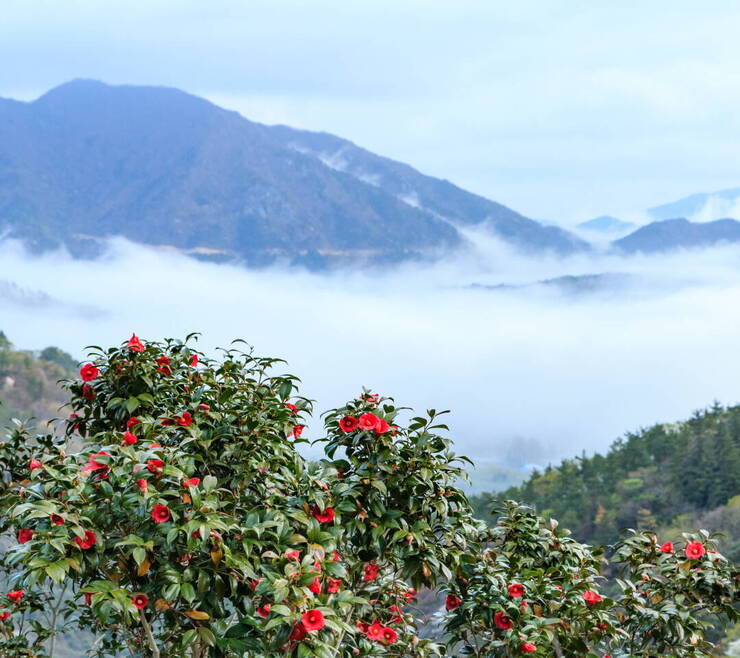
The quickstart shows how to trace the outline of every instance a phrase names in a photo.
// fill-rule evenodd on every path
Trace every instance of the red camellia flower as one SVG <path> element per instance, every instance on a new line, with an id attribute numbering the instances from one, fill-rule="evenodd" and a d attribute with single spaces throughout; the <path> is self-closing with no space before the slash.
<path id="1" fill-rule="evenodd" d="M 534 644 L 527 642 L 523 642 L 520 648 L 522 652 L 527 653 L 537 652 L 537 648 Z"/>
<path id="2" fill-rule="evenodd" d="M 294 426 L 291 433 L 294 438 L 300 438 L 305 427 L 304 425 L 297 425 L 295 426 Z"/>
<path id="3" fill-rule="evenodd" d="M 193 354 L 190 359 L 189 364 L 192 368 L 197 366 L 199 362 L 199 358 L 198 354 Z"/>
<path id="4" fill-rule="evenodd" d="M 284 405 L 287 409 L 291 410 L 294 415 L 298 413 L 299 409 L 298 408 L 295 404 L 291 403 L 285 403 Z"/>
<path id="5" fill-rule="evenodd" d="M 406 591 L 403 596 L 407 602 L 409 602 L 413 601 L 416 596 L 417 592 L 415 589 L 411 588 Z"/>
<path id="6" fill-rule="evenodd" d="M 390 429 L 390 425 L 388 424 L 386 420 L 379 418 L 376 425 L 374 430 L 377 434 L 381 434 L 386 432 Z"/>
<path id="7" fill-rule="evenodd" d="M 159 459 L 149 459 L 146 465 L 147 469 L 152 473 L 156 474 L 161 473 L 164 467 L 164 462 Z"/>
<path id="8" fill-rule="evenodd" d="M 502 630 L 510 630 L 513 626 L 513 621 L 504 612 L 500 611 L 494 614 L 494 622 L 497 627 Z"/>
<path id="9" fill-rule="evenodd" d="M 63 525 L 65 522 L 64 518 L 60 515 L 54 513 L 50 515 L 50 520 L 52 524 L 57 525 Z"/>
<path id="10" fill-rule="evenodd" d="M 706 550 L 704 546 L 701 542 L 688 542 L 685 548 L 685 554 L 688 559 L 699 559 L 706 554 Z"/>
<path id="11" fill-rule="evenodd" d="M 43 467 L 43 465 L 41 461 L 35 458 L 32 458 L 29 464 L 29 471 L 32 471 Z"/>
<path id="12" fill-rule="evenodd" d="M 27 529 L 20 529 L 17 535 L 17 539 L 20 544 L 24 544 L 31 540 L 34 534 L 33 530 L 25 528 Z"/>
<path id="13" fill-rule="evenodd" d="M 84 593 L 84 597 L 85 605 L 91 606 L 92 602 L 92 593 Z"/>
<path id="14" fill-rule="evenodd" d="M 134 332 L 128 342 L 128 347 L 131 351 L 138 352 L 144 352 L 145 348 L 142 342 Z"/>
<path id="15" fill-rule="evenodd" d="M 183 481 L 183 486 L 186 487 L 197 487 L 200 483 L 200 478 L 194 477 L 188 479 Z"/>
<path id="16" fill-rule="evenodd" d="M 340 591 L 342 583 L 341 579 L 337 579 L 329 577 L 327 577 L 327 593 L 336 593 Z"/>
<path id="17" fill-rule="evenodd" d="M 267 618 L 269 616 L 271 608 L 271 604 L 268 603 L 256 609 L 256 614 L 263 618 Z"/>
<path id="18" fill-rule="evenodd" d="M 366 634 L 369 640 L 374 641 L 381 641 L 383 637 L 383 633 L 384 627 L 377 621 L 368 627 Z"/>
<path id="19" fill-rule="evenodd" d="M 89 530 L 84 530 L 84 538 L 76 537 L 74 542 L 83 550 L 87 550 L 95 546 L 97 542 L 97 538 L 94 532 Z"/>
<path id="20" fill-rule="evenodd" d="M 146 492 L 148 489 L 148 483 L 146 479 L 137 479 L 136 482 L 137 485 L 142 492 Z"/>
<path id="21" fill-rule="evenodd" d="M 403 610 L 396 605 L 389 606 L 389 612 L 393 613 L 394 617 L 391 619 L 390 623 L 401 623 L 403 620 L 402 616 L 403 614 Z"/>
<path id="22" fill-rule="evenodd" d="M 148 596 L 142 593 L 140 593 L 135 595 L 132 599 L 132 603 L 137 609 L 142 610 L 146 608 L 149 601 Z"/>
<path id="23" fill-rule="evenodd" d="M 396 642 L 398 638 L 396 631 L 385 626 L 382 630 L 382 642 L 387 645 L 392 644 Z"/>
<path id="24" fill-rule="evenodd" d="M 19 604 L 25 594 L 25 590 L 15 590 L 7 592 L 7 598 L 14 603 Z"/>
<path id="25" fill-rule="evenodd" d="M 84 472 L 91 472 L 101 470 L 110 470 L 110 468 L 107 464 L 103 462 L 97 461 L 98 458 L 104 456 L 108 457 L 111 454 L 104 451 L 100 451 L 95 453 L 88 458 L 88 464 L 85 465 L 82 470 Z"/>
<path id="26" fill-rule="evenodd" d="M 84 384 L 81 391 L 84 399 L 88 400 L 92 400 L 96 398 L 96 393 L 92 386 L 88 384 Z"/>
<path id="27" fill-rule="evenodd" d="M 318 576 L 314 578 L 314 579 L 308 587 L 310 591 L 317 595 L 321 594 L 322 589 L 320 580 Z"/>
<path id="28" fill-rule="evenodd" d="M 126 428 L 127 430 L 131 430 L 134 426 L 139 424 L 142 422 L 136 417 L 131 417 L 127 420 L 126 424 Z"/>
<path id="29" fill-rule="evenodd" d="M 151 512 L 151 518 L 157 523 L 162 523 L 167 522 L 171 520 L 171 513 L 169 509 L 166 505 L 160 504 L 156 504 L 153 508 Z"/>
<path id="30" fill-rule="evenodd" d="M 184 412 L 181 416 L 177 417 L 176 420 L 177 424 L 184 427 L 190 426 L 193 423 L 191 414 L 188 412 Z"/>
<path id="31" fill-rule="evenodd" d="M 6 621 L 10 616 L 10 612 L 6 611 L 2 611 L 1 613 L 0 611 L 0 621 Z"/>
<path id="32" fill-rule="evenodd" d="M 307 630 L 302 622 L 297 622 L 293 628 L 289 637 L 289 641 L 294 642 L 299 642 L 305 639 L 307 635 Z"/>
<path id="33" fill-rule="evenodd" d="M 509 595 L 515 598 L 521 597 L 525 594 L 525 589 L 523 585 L 517 583 L 513 583 L 507 587 Z"/>
<path id="34" fill-rule="evenodd" d="M 327 507 L 322 513 L 317 505 L 313 507 L 312 513 L 313 517 L 320 523 L 329 523 L 335 520 L 335 510 L 331 507 Z"/>
<path id="35" fill-rule="evenodd" d="M 319 609 L 313 609 L 304 613 L 301 618 L 302 623 L 305 631 L 315 631 L 323 629 L 325 625 L 324 615 Z"/>
<path id="36" fill-rule="evenodd" d="M 346 416 L 339 421 L 339 427 L 343 432 L 348 433 L 355 431 L 358 428 L 359 422 L 357 418 L 353 416 Z"/>
<path id="37" fill-rule="evenodd" d="M 358 425 L 360 429 L 365 430 L 374 430 L 378 424 L 379 420 L 375 414 L 369 413 L 365 413 L 359 417 L 358 421 Z"/>
<path id="38" fill-rule="evenodd" d="M 378 575 L 379 571 L 379 566 L 371 563 L 364 565 L 363 581 L 372 581 L 376 579 Z"/>
<path id="39" fill-rule="evenodd" d="M 299 560 L 300 552 L 299 550 L 290 550 L 285 552 L 285 557 L 293 561 L 297 561 Z"/>
<path id="40" fill-rule="evenodd" d="M 80 370 L 80 376 L 84 382 L 88 382 L 93 380 L 97 378 L 99 374 L 99 369 L 92 364 L 87 362 Z"/>
<path id="41" fill-rule="evenodd" d="M 666 553 L 673 553 L 674 551 L 674 546 L 672 542 L 667 541 L 660 546 L 658 550 L 661 552 Z"/>
<path id="42" fill-rule="evenodd" d="M 582 595 L 584 600 L 588 606 L 592 606 L 602 601 L 602 597 L 596 592 L 591 590 L 587 590 Z"/>
<path id="43" fill-rule="evenodd" d="M 133 445 L 137 443 L 138 442 L 138 438 L 132 433 L 128 431 L 124 433 L 123 439 L 123 443 L 126 445 Z"/>
<path id="44" fill-rule="evenodd" d="M 455 609 L 459 607 L 462 603 L 461 599 L 457 597 L 449 594 L 446 598 L 445 605 L 446 610 L 450 611 Z"/>
<path id="45" fill-rule="evenodd" d="M 337 552 L 339 551 L 334 550 L 333 553 L 332 557 L 332 561 L 336 562 L 340 561 L 340 554 Z"/>

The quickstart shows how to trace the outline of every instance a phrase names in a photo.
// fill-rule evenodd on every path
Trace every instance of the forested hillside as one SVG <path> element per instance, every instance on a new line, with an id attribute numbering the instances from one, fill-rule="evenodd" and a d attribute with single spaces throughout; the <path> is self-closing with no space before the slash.
<path id="1" fill-rule="evenodd" d="M 58 416 L 59 408 L 66 398 L 57 384 L 58 381 L 73 374 L 76 364 L 72 357 L 55 347 L 49 347 L 38 353 L 24 350 L 16 350 L 4 333 L 0 330 L 0 427 L 5 427 L 11 418 L 17 417 L 24 421 L 33 418 L 39 423 Z"/>
<path id="2" fill-rule="evenodd" d="M 512 487 L 501 493 L 487 493 L 473 498 L 479 516 L 490 519 L 491 502 L 495 499 L 513 499 L 535 505 L 541 514 L 555 518 L 580 540 L 600 544 L 614 543 L 623 528 L 655 529 L 667 539 L 690 527 L 702 527 L 725 533 L 724 552 L 736 561 L 740 556 L 740 406 L 724 407 L 717 404 L 684 422 L 658 425 L 627 435 L 614 443 L 606 455 L 568 459 L 557 466 L 533 473 L 521 486 Z"/>

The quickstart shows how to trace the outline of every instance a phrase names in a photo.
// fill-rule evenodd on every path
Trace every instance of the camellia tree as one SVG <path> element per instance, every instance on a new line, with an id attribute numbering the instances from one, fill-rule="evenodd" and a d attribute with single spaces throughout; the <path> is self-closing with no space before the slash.
<path id="1" fill-rule="evenodd" d="M 211 657 L 316 656 L 553 655 L 707 655 L 700 612 L 733 615 L 738 573 L 716 551 L 710 536 L 689 540 L 683 558 L 643 533 L 626 539 L 615 551 L 624 573 L 615 599 L 599 593 L 602 553 L 578 543 L 525 508 L 509 503 L 493 530 L 473 518 L 469 503 L 457 484 L 464 475 L 435 410 L 404 422 L 408 411 L 369 391 L 325 415 L 325 435 L 314 442 L 323 448 L 324 458 L 308 463 L 298 450 L 313 405 L 298 394 L 296 377 L 272 372 L 283 363 L 232 347 L 212 361 L 192 347 L 193 341 L 144 342 L 134 335 L 117 349 L 93 348 L 76 381 L 65 382 L 72 397 L 62 436 L 33 437 L 20 425 L 0 447 L 0 530 L 14 537 L 0 564 L 9 577 L 6 594 L 0 597 L 0 656 L 53 656 L 58 632 L 74 630 L 88 637 L 91 656 Z M 412 608 L 420 588 L 446 593 L 446 612 L 433 641 L 418 631 Z"/>
<path id="2" fill-rule="evenodd" d="M 120 348 L 94 348 L 77 381 L 66 383 L 72 396 L 65 441 L 34 442 L 19 434 L 14 442 L 36 447 L 22 468 L 17 459 L 8 479 L 3 518 L 14 527 L 18 541 L 5 556 L 21 598 L 10 601 L 6 627 L 18 603 L 55 583 L 66 586 L 63 615 L 94 634 L 97 654 L 110 655 L 125 649 L 138 656 L 273 655 L 287 653 L 322 656 L 383 652 L 419 656 L 438 651 L 433 643 L 419 640 L 404 606 L 414 598 L 414 589 L 448 576 L 467 545 L 471 518 L 466 499 L 454 485 L 461 474 L 445 440 L 434 434 L 433 419 L 414 419 L 408 429 L 396 425 L 394 405 L 368 394 L 329 416 L 328 455 L 342 448 L 343 456 L 308 466 L 297 450 L 311 402 L 296 396 L 296 378 L 270 374 L 277 362 L 232 349 L 214 363 L 182 342 L 145 343 L 134 336 Z"/>

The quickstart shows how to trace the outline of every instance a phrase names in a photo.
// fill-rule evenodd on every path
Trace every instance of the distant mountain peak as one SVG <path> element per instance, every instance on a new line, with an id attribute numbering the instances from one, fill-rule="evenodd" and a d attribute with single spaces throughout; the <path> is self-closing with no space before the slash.
<path id="1" fill-rule="evenodd" d="M 710 221 L 736 214 L 740 214 L 740 187 L 705 193 L 699 193 L 690 195 L 673 202 L 660 205 L 649 208 L 647 212 L 650 217 L 657 220 L 664 220 L 679 217 L 685 217 L 693 220 Z"/>
<path id="2" fill-rule="evenodd" d="M 634 224 L 609 215 L 603 215 L 580 223 L 576 226 L 581 229 L 606 233 L 616 233 L 626 231 L 635 226 Z"/>

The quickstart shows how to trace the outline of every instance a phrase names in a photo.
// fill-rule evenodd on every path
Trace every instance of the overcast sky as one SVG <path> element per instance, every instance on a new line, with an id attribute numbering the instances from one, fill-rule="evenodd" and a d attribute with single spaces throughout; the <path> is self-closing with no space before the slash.
<path id="1" fill-rule="evenodd" d="M 70 78 L 89 77 L 113 83 L 163 84 L 194 92 L 256 120 L 328 131 L 499 201 L 535 218 L 568 221 L 606 213 L 622 214 L 693 193 L 740 186 L 740 9 L 737 2 L 630 1 L 370 0 L 149 0 L 138 2 L 108 0 L 3 0 L 0 10 L 0 96 L 29 99 Z"/>

